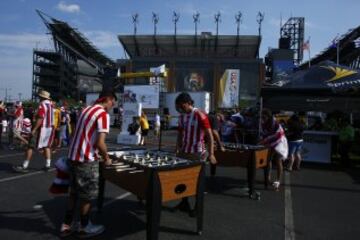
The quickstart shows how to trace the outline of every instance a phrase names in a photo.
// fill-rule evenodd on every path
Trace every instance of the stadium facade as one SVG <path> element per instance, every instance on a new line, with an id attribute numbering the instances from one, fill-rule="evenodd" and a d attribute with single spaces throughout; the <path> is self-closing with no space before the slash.
<path id="1" fill-rule="evenodd" d="M 191 91 L 206 91 L 213 94 L 213 106 L 217 106 L 217 92 L 220 80 L 226 69 L 240 69 L 240 77 L 239 101 L 252 102 L 256 100 L 259 95 L 261 83 L 264 78 L 264 65 L 261 59 L 257 58 L 260 44 L 261 37 L 257 36 L 231 35 L 213 35 L 208 32 L 204 32 L 198 35 L 119 35 L 118 38 L 130 58 L 126 64 L 126 71 L 139 72 L 149 71 L 150 68 L 165 64 L 168 70 L 168 77 L 165 83 L 168 92 Z M 149 79 L 134 79 L 126 83 L 130 84 L 149 84 Z M 199 84 L 195 88 L 189 84 L 189 78 L 197 78 Z"/>

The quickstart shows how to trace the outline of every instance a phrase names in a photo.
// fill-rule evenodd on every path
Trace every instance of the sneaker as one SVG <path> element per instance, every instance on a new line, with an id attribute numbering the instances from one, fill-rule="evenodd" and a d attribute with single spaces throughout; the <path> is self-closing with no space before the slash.
<path id="1" fill-rule="evenodd" d="M 49 166 L 44 166 L 42 169 L 43 171 L 47 172 L 52 168 Z"/>
<path id="2" fill-rule="evenodd" d="M 275 191 L 279 191 L 280 186 L 280 182 L 278 181 L 274 181 L 276 182 L 272 182 L 274 183 L 272 184 L 275 190 Z"/>
<path id="3" fill-rule="evenodd" d="M 96 225 L 89 222 L 87 226 L 85 227 L 80 227 L 79 231 L 78 232 L 78 237 L 81 238 L 88 238 L 96 236 L 104 232 L 105 228 L 103 225 Z"/>
<path id="4" fill-rule="evenodd" d="M 16 172 L 21 173 L 27 173 L 29 170 L 28 169 L 23 167 L 22 165 L 17 165 L 19 166 L 13 166 L 13 170 Z"/>
<path id="5" fill-rule="evenodd" d="M 63 223 L 62 224 L 60 230 L 60 237 L 66 237 L 70 235 L 74 232 L 79 230 L 80 222 L 74 222 L 70 225 Z"/>

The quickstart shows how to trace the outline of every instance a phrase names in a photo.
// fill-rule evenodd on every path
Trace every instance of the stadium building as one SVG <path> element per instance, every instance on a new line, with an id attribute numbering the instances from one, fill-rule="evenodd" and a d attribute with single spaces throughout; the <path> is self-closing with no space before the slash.
<path id="1" fill-rule="evenodd" d="M 240 69 L 239 101 L 252 102 L 256 100 L 259 94 L 261 82 L 264 78 L 264 66 L 261 59 L 257 58 L 261 39 L 259 36 L 229 35 L 213 35 L 208 32 L 204 32 L 198 35 L 119 35 L 118 38 L 130 58 L 126 65 L 126 71 L 138 72 L 149 71 L 150 68 L 165 64 L 168 71 L 168 76 L 165 84 L 165 88 L 168 92 L 191 91 L 206 91 L 212 93 L 213 97 L 213 104 L 217 107 L 219 84 L 220 80 L 226 69 Z M 149 84 L 149 79 L 135 79 L 126 83 L 130 84 Z"/>

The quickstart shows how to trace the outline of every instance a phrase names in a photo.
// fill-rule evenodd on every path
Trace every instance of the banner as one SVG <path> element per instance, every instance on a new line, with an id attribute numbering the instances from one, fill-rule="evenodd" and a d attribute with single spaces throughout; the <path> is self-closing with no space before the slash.
<path id="1" fill-rule="evenodd" d="M 167 87 L 165 83 L 165 78 L 160 76 L 160 75 L 165 73 L 166 71 L 165 64 L 162 65 L 158 67 L 154 67 L 150 68 L 150 72 L 154 73 L 157 76 L 155 77 L 150 77 L 149 80 L 149 84 L 152 85 L 160 85 L 160 87 L 162 92 L 166 92 Z"/>
<path id="2" fill-rule="evenodd" d="M 226 69 L 220 81 L 218 95 L 218 107 L 223 108 L 231 108 L 236 107 L 238 106 L 239 98 L 240 76 L 240 70 L 238 69 Z"/>
<path id="3" fill-rule="evenodd" d="M 142 108 L 141 104 L 133 103 L 124 103 L 123 106 L 123 117 L 122 128 L 121 132 L 126 133 L 128 133 L 128 127 L 133 121 L 133 117 L 140 117 Z"/>
<path id="4" fill-rule="evenodd" d="M 133 103 L 127 102 L 123 104 L 124 113 L 123 111 L 123 119 L 121 132 L 118 134 L 117 139 L 117 143 L 120 144 L 124 144 L 128 145 L 139 144 L 141 135 L 140 134 L 132 135 L 129 134 L 128 129 L 129 125 L 133 122 L 133 118 L 136 117 L 140 117 L 142 108 L 141 104 L 137 103 Z"/>
<path id="5" fill-rule="evenodd" d="M 155 109 L 159 108 L 159 85 L 129 85 L 124 87 L 123 102 L 126 103 L 128 102 L 133 103 L 140 103 L 142 104 L 142 108 L 147 109 Z"/>

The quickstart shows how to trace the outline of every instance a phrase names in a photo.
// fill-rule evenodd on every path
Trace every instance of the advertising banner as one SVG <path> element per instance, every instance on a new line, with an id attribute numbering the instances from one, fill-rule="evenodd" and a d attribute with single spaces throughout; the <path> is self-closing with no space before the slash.
<path id="1" fill-rule="evenodd" d="M 218 93 L 218 107 L 223 108 L 231 108 L 236 107 L 238 106 L 239 98 L 240 76 L 240 70 L 238 69 L 226 69 L 220 81 Z"/>
<path id="2" fill-rule="evenodd" d="M 159 85 L 129 85 L 124 87 L 123 102 L 126 103 L 140 103 L 142 104 L 142 108 L 147 109 L 155 109 L 159 108 Z"/>
<path id="3" fill-rule="evenodd" d="M 130 135 L 128 131 L 128 129 L 129 125 L 133 122 L 133 118 L 136 117 L 140 117 L 142 108 L 140 103 L 135 103 L 125 102 L 123 105 L 124 112 L 123 113 L 123 120 L 121 132 L 118 134 L 117 141 L 118 144 L 130 144 L 130 145 L 134 144 L 138 144 L 140 141 L 140 134 L 134 135 Z"/>

